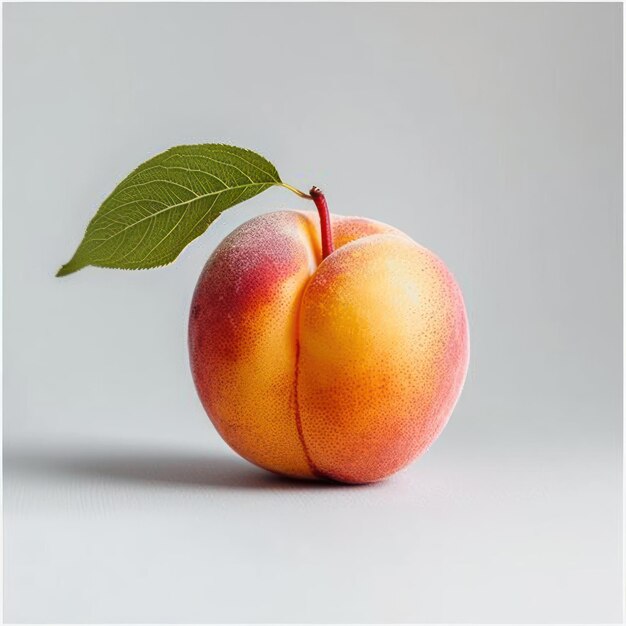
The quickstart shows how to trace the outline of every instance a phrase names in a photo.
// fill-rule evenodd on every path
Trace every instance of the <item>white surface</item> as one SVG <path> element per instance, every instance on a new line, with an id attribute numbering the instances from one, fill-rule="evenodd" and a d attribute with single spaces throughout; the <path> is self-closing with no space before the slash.
<path id="1" fill-rule="evenodd" d="M 241 461 L 220 446 L 142 439 L 94 441 L 93 436 L 83 442 L 62 439 L 12 447 L 6 456 L 5 525 L 6 592 L 5 615 L 9 621 L 48 622 L 351 622 L 462 621 L 600 623 L 620 620 L 620 477 L 613 454 L 586 449 L 537 448 L 513 452 L 495 448 L 455 450 L 445 436 L 419 463 L 387 482 L 363 488 L 294 483 L 278 479 Z"/>
<path id="2" fill-rule="evenodd" d="M 611 622 L 621 617 L 622 301 L 622 165 L 621 4 L 319 4 L 17 3 L 3 5 L 4 409 L 4 619 L 10 622 L 412 621 Z M 359 489 L 280 482 L 238 460 L 216 436 L 196 396 L 188 366 L 185 329 L 192 292 L 202 266 L 217 243 L 239 223 L 264 211 L 308 205 L 285 190 L 272 189 L 220 217 L 172 266 L 144 273 L 87 269 L 60 281 L 53 274 L 74 250 L 90 217 L 115 184 L 142 161 L 174 144 L 221 140 L 257 150 L 275 163 L 282 177 L 292 185 L 324 187 L 332 211 L 387 221 L 437 253 L 454 273 L 464 292 L 471 328 L 471 362 L 465 389 L 447 429 L 423 459 L 388 483 Z"/>

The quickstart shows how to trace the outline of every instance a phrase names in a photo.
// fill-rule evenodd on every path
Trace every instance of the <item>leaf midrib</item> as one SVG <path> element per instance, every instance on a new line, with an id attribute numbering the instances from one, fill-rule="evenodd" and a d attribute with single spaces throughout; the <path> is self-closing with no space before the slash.
<path id="1" fill-rule="evenodd" d="M 195 197 L 167 207 L 128 225 L 102 241 L 99 245 L 92 249 L 92 252 L 98 249 L 106 243 L 129 229 L 137 226 L 144 221 L 152 219 L 165 212 L 209 197 L 225 193 L 233 190 L 260 186 L 275 185 L 279 183 L 269 182 L 264 182 L 262 183 L 247 183 L 249 184 L 235 186 L 205 194 L 195 196 Z"/>

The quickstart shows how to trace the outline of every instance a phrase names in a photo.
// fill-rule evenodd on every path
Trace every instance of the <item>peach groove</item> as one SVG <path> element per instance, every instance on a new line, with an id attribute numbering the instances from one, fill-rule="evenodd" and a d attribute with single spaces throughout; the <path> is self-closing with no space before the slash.
<path id="1" fill-rule="evenodd" d="M 309 469 L 313 475 L 318 478 L 327 478 L 315 464 L 311 456 L 305 441 L 303 432 L 298 393 L 299 370 L 300 358 L 300 320 L 301 308 L 304 294 L 318 266 L 318 264 L 310 275 L 301 289 L 299 296 L 295 314 L 295 355 L 294 378 L 293 388 L 295 421 L 299 441 L 301 445 Z M 311 245 L 311 240 L 306 244 Z"/>
<path id="2" fill-rule="evenodd" d="M 299 366 L 300 346 L 299 337 L 296 337 L 296 344 L 295 366 L 294 383 L 294 393 L 295 419 L 298 436 L 301 445 L 308 465 L 311 472 L 315 477 L 322 478 L 326 477 L 316 466 L 311 457 L 305 442 L 303 433 L 302 424 L 299 406 L 298 393 Z"/>

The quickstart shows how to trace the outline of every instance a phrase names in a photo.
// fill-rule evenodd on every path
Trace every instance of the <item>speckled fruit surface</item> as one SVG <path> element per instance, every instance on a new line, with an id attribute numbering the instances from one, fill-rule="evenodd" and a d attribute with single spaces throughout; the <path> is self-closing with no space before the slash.
<path id="1" fill-rule="evenodd" d="M 192 373 L 202 404 L 222 437 L 239 455 L 270 471 L 301 478 L 323 478 L 351 483 L 379 481 L 399 470 L 428 448 L 445 426 L 463 386 L 469 358 L 469 339 L 466 313 L 460 289 L 448 269 L 438 257 L 396 229 L 368 219 L 331 216 L 335 251 L 322 261 L 317 213 L 281 211 L 256 217 L 240 226 L 222 241 L 204 267 L 193 295 L 189 324 L 189 347 Z"/>

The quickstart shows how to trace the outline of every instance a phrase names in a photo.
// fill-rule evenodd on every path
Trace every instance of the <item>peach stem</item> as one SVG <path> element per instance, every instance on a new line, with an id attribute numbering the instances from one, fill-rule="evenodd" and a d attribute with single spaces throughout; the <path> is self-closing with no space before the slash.
<path id="1" fill-rule="evenodd" d="M 312 187 L 309 193 L 315 204 L 319 213 L 321 229 L 322 253 L 322 257 L 323 259 L 330 255 L 334 250 L 329 209 L 324 195 L 320 189 L 316 187 Z"/>

